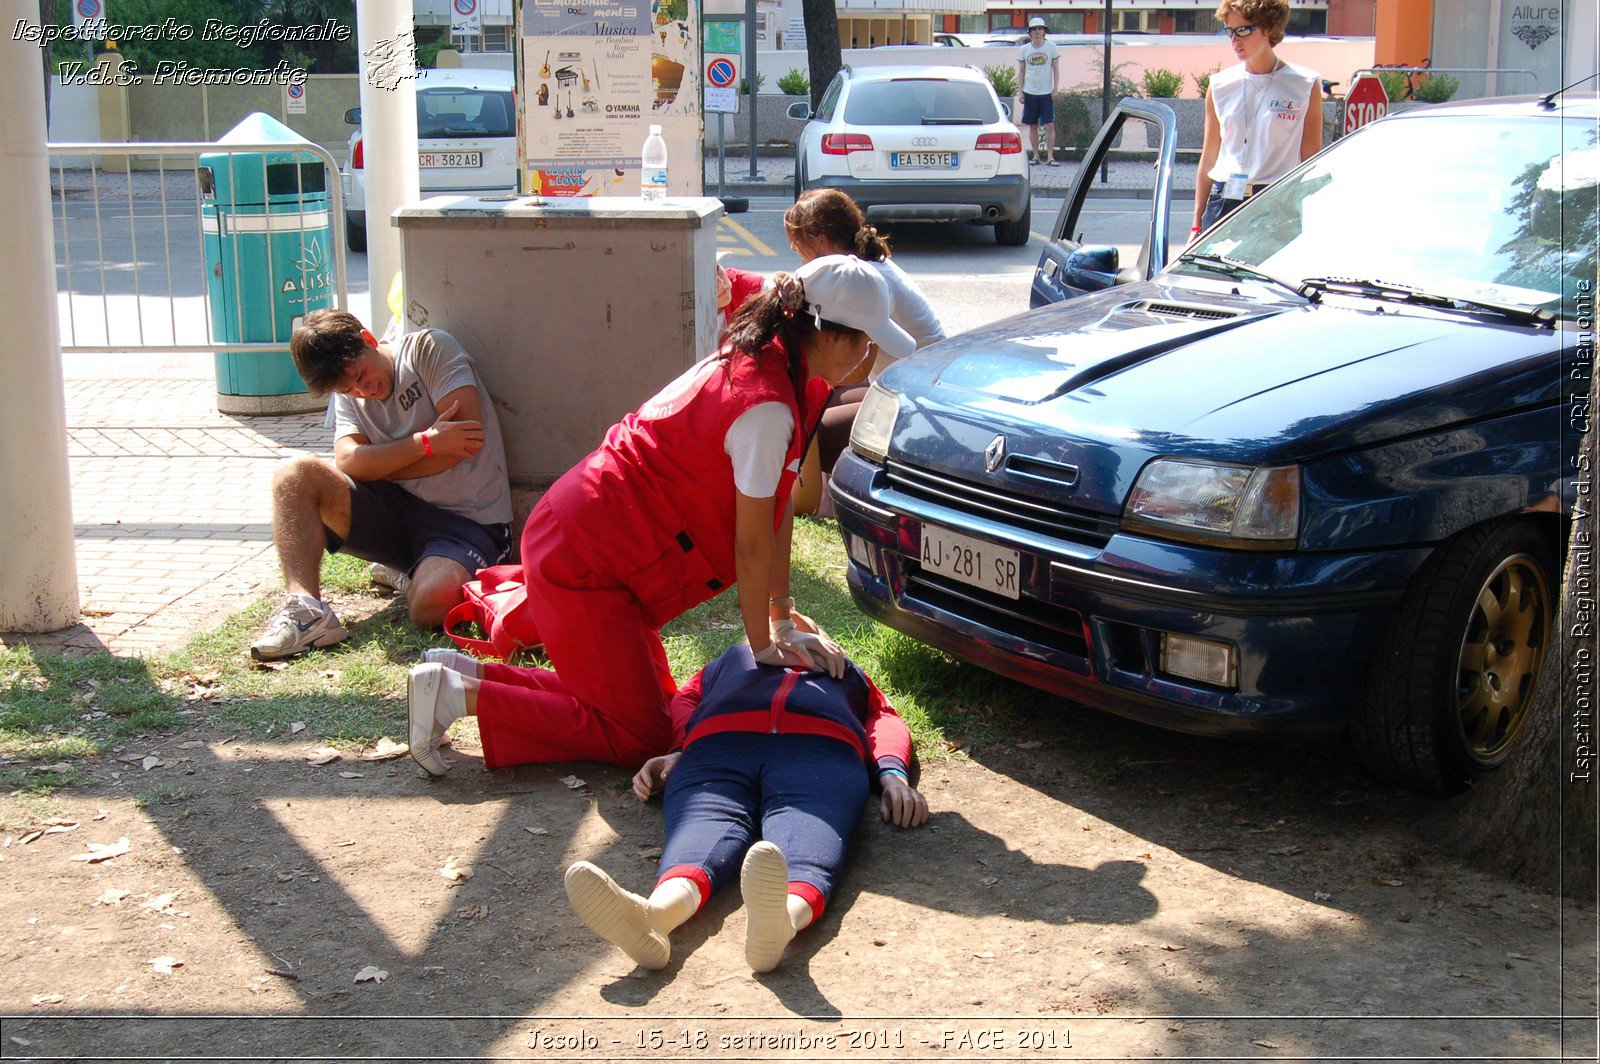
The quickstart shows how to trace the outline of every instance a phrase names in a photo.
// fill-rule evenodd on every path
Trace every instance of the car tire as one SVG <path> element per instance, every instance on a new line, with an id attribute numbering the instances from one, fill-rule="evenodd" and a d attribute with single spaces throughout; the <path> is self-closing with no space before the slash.
<path id="1" fill-rule="evenodd" d="M 1031 204 L 1028 204 L 1018 218 L 1012 221 L 1003 221 L 994 225 L 996 242 L 1001 246 L 1014 247 L 1026 245 L 1029 239 L 1031 224 Z"/>
<path id="2" fill-rule="evenodd" d="M 356 222 L 347 216 L 345 222 L 347 249 L 351 251 L 364 252 L 367 248 L 367 233 L 365 224 Z"/>
<path id="3" fill-rule="evenodd" d="M 802 164 L 797 158 L 794 181 L 794 199 L 796 202 L 805 191 L 805 179 Z"/>
<path id="4" fill-rule="evenodd" d="M 1544 654 L 1554 633 L 1556 550 L 1549 526 L 1520 520 L 1477 527 L 1445 543 L 1421 568 L 1385 629 L 1362 702 L 1352 713 L 1349 733 L 1366 769 L 1382 778 L 1425 793 L 1451 794 L 1494 772 L 1513 754 L 1523 736 Z"/>

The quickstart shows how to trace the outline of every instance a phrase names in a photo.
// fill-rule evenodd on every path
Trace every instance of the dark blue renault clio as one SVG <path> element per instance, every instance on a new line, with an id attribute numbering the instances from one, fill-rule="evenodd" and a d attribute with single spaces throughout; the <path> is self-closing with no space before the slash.
<path id="1" fill-rule="evenodd" d="M 1088 704 L 1162 726 L 1201 733 L 1350 734 L 1370 769 L 1420 788 L 1451 791 L 1500 766 L 1518 742 L 1554 622 L 1566 526 L 1589 460 L 1581 453 L 1592 342 L 1600 149 L 1595 95 L 1447 104 L 1384 119 L 1337 143 L 1212 227 L 1153 277 L 1165 254 L 1165 179 L 1137 268 L 1122 267 L 1117 250 L 1074 241 L 1082 188 L 1070 196 L 1039 271 L 1047 300 L 1065 284 L 1081 295 L 939 343 L 884 373 L 871 389 L 832 481 L 856 602 L 874 618 L 973 663 Z"/>

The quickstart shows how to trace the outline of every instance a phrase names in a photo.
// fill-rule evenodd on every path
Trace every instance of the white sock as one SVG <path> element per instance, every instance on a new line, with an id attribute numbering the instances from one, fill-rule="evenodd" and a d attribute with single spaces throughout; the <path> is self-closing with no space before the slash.
<path id="1" fill-rule="evenodd" d="M 808 926 L 814 920 L 814 912 L 809 902 L 798 895 L 790 893 L 787 899 L 788 912 L 792 925 L 797 932 Z"/>
<path id="2" fill-rule="evenodd" d="M 461 673 L 445 668 L 441 674 L 441 683 L 435 706 L 435 718 L 443 728 L 467 714 L 464 679 Z"/>
<path id="3" fill-rule="evenodd" d="M 651 895 L 648 901 L 651 912 L 651 924 L 663 934 L 667 934 L 686 921 L 698 911 L 702 901 L 700 890 L 695 882 L 685 877 L 673 877 L 662 882 Z"/>
<path id="4" fill-rule="evenodd" d="M 456 673 L 478 680 L 482 680 L 482 670 L 480 662 L 470 655 L 448 648 L 430 648 L 424 650 L 420 660 L 424 663 L 437 663 Z"/>

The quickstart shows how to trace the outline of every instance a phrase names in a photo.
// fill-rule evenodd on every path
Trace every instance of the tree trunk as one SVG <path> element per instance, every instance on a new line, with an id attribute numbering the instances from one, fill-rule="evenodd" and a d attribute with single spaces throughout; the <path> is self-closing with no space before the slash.
<path id="1" fill-rule="evenodd" d="M 815 111 L 825 90 L 842 66 L 842 57 L 836 7 L 834 3 L 825 3 L 820 0 L 803 0 L 802 9 L 806 30 L 811 92 L 811 106 Z"/>

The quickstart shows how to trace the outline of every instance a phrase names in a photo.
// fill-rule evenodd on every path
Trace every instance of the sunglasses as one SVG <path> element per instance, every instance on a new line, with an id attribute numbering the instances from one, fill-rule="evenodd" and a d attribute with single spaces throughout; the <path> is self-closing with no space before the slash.
<path id="1" fill-rule="evenodd" d="M 1240 39 L 1248 37 L 1257 31 L 1258 27 L 1251 24 L 1238 27 L 1222 27 L 1222 32 L 1231 38 Z"/>

